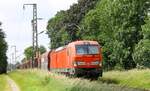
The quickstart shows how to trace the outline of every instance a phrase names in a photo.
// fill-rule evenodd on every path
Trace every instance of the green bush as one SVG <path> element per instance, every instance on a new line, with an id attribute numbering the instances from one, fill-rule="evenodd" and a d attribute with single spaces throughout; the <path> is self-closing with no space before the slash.
<path id="1" fill-rule="evenodd" d="M 136 47 L 134 51 L 133 57 L 135 62 L 139 65 L 137 66 L 141 66 L 150 68 L 150 40 L 148 39 L 144 39 L 146 40 L 141 40 Z"/>

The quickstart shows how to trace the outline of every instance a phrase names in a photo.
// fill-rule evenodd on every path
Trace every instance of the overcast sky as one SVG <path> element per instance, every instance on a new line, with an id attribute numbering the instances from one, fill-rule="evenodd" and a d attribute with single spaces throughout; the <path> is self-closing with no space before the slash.
<path id="1" fill-rule="evenodd" d="M 38 32 L 45 30 L 46 30 L 46 26 L 49 19 L 53 17 L 58 12 L 56 11 L 64 10 L 68 9 L 73 3 L 77 3 L 77 0 L 0 0 L 0 20 L 3 24 L 2 23 L 2 28 L 4 31 L 6 35 L 6 40 L 9 46 L 8 48 L 9 48 L 7 55 L 9 56 L 9 60 L 11 59 L 11 55 L 13 52 L 14 48 L 10 46 L 16 45 L 17 49 L 17 56 L 21 56 L 19 57 L 18 58 L 19 61 L 22 57 L 24 49 L 29 46 L 32 45 L 32 29 L 31 25 L 32 15 L 32 6 L 26 6 L 24 11 L 23 9 L 23 4 L 33 3 L 37 3 L 38 13 L 38 18 L 43 18 L 43 20 L 38 20 Z M 39 45 L 44 45 L 47 49 L 49 46 L 49 39 L 47 35 L 45 34 L 40 34 L 39 37 Z"/>

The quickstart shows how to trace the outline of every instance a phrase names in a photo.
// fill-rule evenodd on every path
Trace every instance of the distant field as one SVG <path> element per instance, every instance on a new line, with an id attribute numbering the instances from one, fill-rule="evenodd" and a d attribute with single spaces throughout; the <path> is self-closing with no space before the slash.
<path id="1" fill-rule="evenodd" d="M 125 86 L 137 88 L 149 89 L 150 91 L 150 69 L 143 70 L 139 70 L 135 69 L 136 70 L 123 71 L 125 72 L 117 71 L 113 71 L 104 73 L 104 75 L 102 79 L 99 79 L 102 81 L 108 83 L 112 83 L 119 84 L 121 86 Z"/>
<path id="2" fill-rule="evenodd" d="M 9 73 L 9 76 L 20 86 L 21 90 L 22 91 L 147 91 L 145 90 L 141 90 L 137 89 L 129 88 L 125 86 L 119 86 L 111 84 L 103 83 L 100 81 L 91 81 L 83 79 L 75 78 L 70 78 L 60 75 L 52 74 L 48 74 L 48 72 L 41 71 L 37 70 L 21 70 L 23 71 L 18 71 Z M 108 74 L 107 72 L 106 74 Z M 107 75 L 106 76 L 107 78 Z"/>

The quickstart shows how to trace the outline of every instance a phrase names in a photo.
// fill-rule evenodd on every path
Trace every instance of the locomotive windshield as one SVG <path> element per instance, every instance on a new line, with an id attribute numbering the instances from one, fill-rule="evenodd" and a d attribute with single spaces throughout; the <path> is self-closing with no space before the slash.
<path id="1" fill-rule="evenodd" d="M 76 53 L 79 54 L 99 54 L 99 47 L 96 45 L 76 45 Z"/>

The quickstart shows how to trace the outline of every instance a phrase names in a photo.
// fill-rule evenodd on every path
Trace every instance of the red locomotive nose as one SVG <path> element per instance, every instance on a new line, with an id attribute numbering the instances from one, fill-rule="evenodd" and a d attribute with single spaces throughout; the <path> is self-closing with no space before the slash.
<path id="1" fill-rule="evenodd" d="M 100 55 L 88 56 L 90 55 L 79 56 L 79 54 L 76 58 L 75 56 L 75 60 L 74 63 L 76 63 L 75 67 L 78 68 L 97 68 L 101 67 L 101 62 Z"/>

